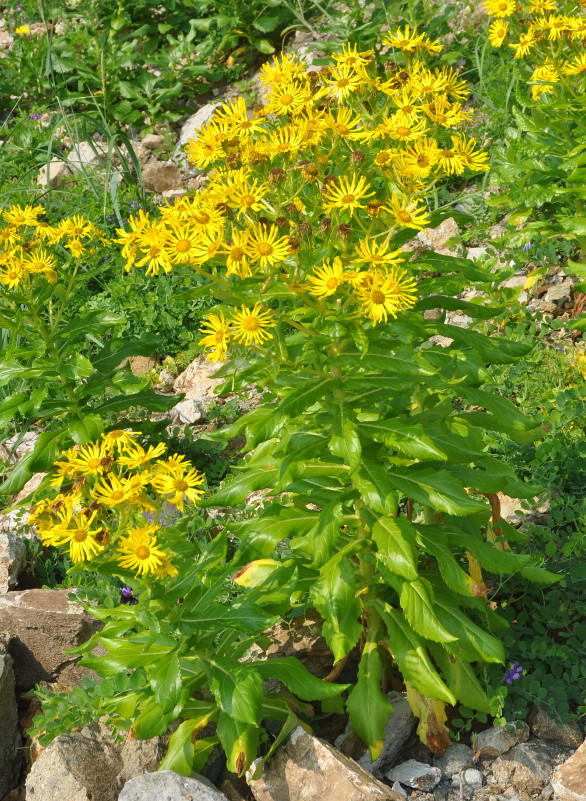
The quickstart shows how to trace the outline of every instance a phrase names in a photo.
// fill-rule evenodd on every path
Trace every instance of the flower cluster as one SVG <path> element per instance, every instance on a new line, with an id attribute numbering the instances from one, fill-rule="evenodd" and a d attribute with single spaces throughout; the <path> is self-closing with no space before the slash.
<path id="1" fill-rule="evenodd" d="M 42 277 L 50 283 L 56 283 L 58 279 L 58 266 L 62 261 L 64 252 L 76 260 L 94 252 L 93 245 L 98 242 L 106 245 L 108 241 L 95 225 L 80 215 L 62 220 L 56 227 L 41 219 L 45 214 L 45 210 L 42 206 L 14 205 L 2 212 L 3 227 L 0 227 L 0 283 L 9 289 L 13 289 L 29 281 Z"/>
<path id="2" fill-rule="evenodd" d="M 177 571 L 159 541 L 164 530 L 159 527 L 159 517 L 165 503 L 171 503 L 182 512 L 186 501 L 195 505 L 203 493 L 204 475 L 195 470 L 186 458 L 176 454 L 165 457 L 166 446 L 162 442 L 144 449 L 137 440 L 139 431 L 114 430 L 102 436 L 101 441 L 70 449 L 55 463 L 50 484 L 60 492 L 55 497 L 44 499 L 34 507 L 27 522 L 37 527 L 44 545 L 66 546 L 73 563 L 87 562 L 98 557 L 115 558 L 120 569 L 163 577 L 176 575 Z"/>
<path id="3" fill-rule="evenodd" d="M 508 46 L 513 49 L 515 59 L 529 59 L 533 70 L 529 81 L 532 87 L 532 97 L 535 101 L 542 95 L 552 94 L 555 84 L 567 85 L 573 95 L 584 95 L 586 84 L 577 77 L 586 73 L 586 53 L 583 48 L 586 41 L 586 17 L 584 13 L 584 3 L 561 4 L 553 0 L 530 0 L 520 3 L 509 0 L 485 0 L 484 7 L 487 12 L 496 17 L 489 29 L 489 40 L 494 47 L 500 47 L 509 39 Z M 562 10 L 570 13 L 562 13 L 561 5 L 569 5 Z"/>
<path id="4" fill-rule="evenodd" d="M 378 70 L 374 51 L 361 52 L 349 45 L 334 55 L 332 65 L 311 72 L 294 56 L 284 55 L 261 68 L 265 102 L 249 112 L 242 97 L 225 103 L 187 145 L 188 158 L 197 168 L 208 171 L 208 182 L 194 195 L 162 208 L 154 219 L 143 213 L 129 219 L 129 228 L 117 231 L 128 271 L 136 265 L 155 275 L 185 264 L 231 294 L 232 305 L 242 309 L 226 320 L 220 308 L 208 317 L 202 342 L 215 360 L 224 357 L 229 339 L 256 347 L 268 336 L 267 329 L 275 324 L 269 299 L 276 296 L 326 312 L 333 307 L 350 319 L 371 321 L 374 325 L 413 305 L 417 289 L 395 239 L 423 228 L 431 221 L 424 196 L 444 177 L 488 169 L 488 156 L 456 127 L 471 119 L 467 85 L 452 68 L 434 68 L 427 63 L 442 46 L 408 25 L 389 33 L 383 42 L 393 59 Z"/>

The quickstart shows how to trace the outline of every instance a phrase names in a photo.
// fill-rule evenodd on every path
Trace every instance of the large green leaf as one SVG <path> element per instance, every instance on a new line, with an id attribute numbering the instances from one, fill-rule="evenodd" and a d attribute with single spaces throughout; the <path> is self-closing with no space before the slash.
<path id="1" fill-rule="evenodd" d="M 461 660 L 455 660 L 440 646 L 431 643 L 430 649 L 436 662 L 440 667 L 450 689 L 453 693 L 457 701 L 473 709 L 490 714 L 491 710 L 490 700 L 477 678 L 471 665 Z"/>
<path id="2" fill-rule="evenodd" d="M 395 488 L 401 491 L 408 497 L 425 505 L 431 506 L 435 510 L 456 516 L 472 514 L 485 509 L 486 505 L 473 499 L 468 495 L 460 482 L 444 469 L 436 469 L 423 464 L 415 464 L 404 468 L 394 467 L 389 474 L 389 483 Z"/>
<path id="3" fill-rule="evenodd" d="M 91 414 L 80 418 L 74 419 L 69 422 L 68 429 L 73 441 L 77 444 L 83 444 L 94 441 L 99 439 L 104 429 L 102 418 L 96 414 Z"/>
<path id="4" fill-rule="evenodd" d="M 276 466 L 271 467 L 265 466 L 254 469 L 248 469 L 234 477 L 229 477 L 218 491 L 199 502 L 200 507 L 214 506 L 215 507 L 234 506 L 242 502 L 251 492 L 269 487 L 273 487 L 278 479 L 278 470 Z"/>
<path id="5" fill-rule="evenodd" d="M 396 512 L 397 502 L 398 502 L 397 493 L 390 485 L 388 478 L 388 468 L 376 461 L 373 456 L 363 454 L 361 463 L 352 475 L 353 484 L 359 490 L 361 497 L 365 504 L 379 514 L 386 514 Z"/>
<path id="6" fill-rule="evenodd" d="M 360 464 L 362 449 L 357 427 L 348 416 L 345 409 L 344 404 L 341 403 L 335 408 L 332 429 L 333 434 L 328 444 L 329 449 L 331 453 L 340 458 L 353 470 Z"/>
<path id="7" fill-rule="evenodd" d="M 256 667 L 239 665 L 237 661 L 215 657 L 208 660 L 208 666 L 207 670 L 210 681 L 210 687 L 221 709 L 233 719 L 251 725 L 258 725 L 260 721 L 263 693 L 263 685 L 261 676 Z"/>
<path id="8" fill-rule="evenodd" d="M 456 639 L 456 635 L 453 634 L 442 625 L 435 612 L 434 594 L 431 585 L 424 578 L 413 581 L 405 581 L 402 586 L 400 596 L 400 603 L 406 618 L 414 630 L 422 636 L 432 641 L 448 643 Z"/>
<path id="9" fill-rule="evenodd" d="M 28 394 L 24 392 L 18 392 L 8 396 L 0 404 L 0 426 L 6 426 L 19 412 L 19 407 L 28 401 Z"/>
<path id="10" fill-rule="evenodd" d="M 200 772 L 214 747 L 219 741 L 217 737 L 212 737 L 201 739 L 192 739 L 201 726 L 200 718 L 192 718 L 182 722 L 172 735 L 168 745 L 167 753 L 159 765 L 159 770 L 171 770 L 185 776 L 192 776 L 193 772 Z M 195 766 L 197 761 L 200 766 Z"/>
<path id="11" fill-rule="evenodd" d="M 336 662 L 343 658 L 357 642 L 363 630 L 363 626 L 359 620 L 362 605 L 356 596 L 357 586 L 353 568 L 347 555 L 341 551 L 320 568 L 320 577 L 311 588 L 310 593 L 313 603 L 325 621 L 322 632 L 334 656 Z"/>
<path id="12" fill-rule="evenodd" d="M 150 673 L 150 683 L 157 702 L 161 707 L 164 713 L 170 712 L 177 704 L 181 695 L 182 687 L 179 659 L 177 653 L 165 655 Z"/>
<path id="13" fill-rule="evenodd" d="M 182 396 L 169 396 L 158 394 L 151 390 L 146 390 L 130 395 L 119 395 L 107 400 L 95 409 L 94 413 L 103 415 L 121 411 L 129 411 L 131 408 L 146 409 L 150 411 L 161 412 L 167 411 L 177 404 Z"/>
<path id="14" fill-rule="evenodd" d="M 488 392 L 477 388 L 462 386 L 459 391 L 460 395 L 471 404 L 485 409 L 493 414 L 498 418 L 505 420 L 508 427 L 523 432 L 530 431 L 536 427 L 535 421 L 525 415 L 513 403 L 503 396 Z"/>
<path id="15" fill-rule="evenodd" d="M 283 682 L 295 695 L 306 701 L 323 700 L 336 697 L 350 686 L 345 684 L 335 684 L 321 680 L 309 672 L 305 666 L 296 657 L 272 658 L 255 663 L 255 668 L 263 679 L 277 679 Z"/>
<path id="16" fill-rule="evenodd" d="M 334 390 L 338 383 L 335 379 L 329 378 L 322 378 L 318 379 L 312 379 L 303 382 L 303 385 L 288 393 L 278 407 L 278 412 L 283 415 L 294 417 L 306 411 L 318 401 L 324 399 Z"/>
<path id="17" fill-rule="evenodd" d="M 385 444 L 410 458 L 417 459 L 446 461 L 447 457 L 445 453 L 427 436 L 424 428 L 420 423 L 405 419 L 401 420 L 393 419 L 360 423 L 358 429 L 360 434 Z"/>
<path id="18" fill-rule="evenodd" d="M 244 564 L 260 558 L 270 556 L 279 542 L 284 539 L 294 536 L 298 537 L 306 534 L 317 525 L 318 515 L 316 511 L 291 507 L 279 507 L 277 514 L 262 514 L 257 517 L 249 518 L 239 525 L 235 525 L 231 530 L 241 541 L 234 558 L 237 565 Z"/>
<path id="19" fill-rule="evenodd" d="M 227 713 L 221 712 L 216 730 L 227 757 L 227 769 L 241 777 L 248 766 L 256 756 L 260 737 L 260 727 L 255 724 L 249 724 L 233 719 Z"/>
<path id="20" fill-rule="evenodd" d="M 387 696 L 382 693 L 381 688 L 382 666 L 376 642 L 369 640 L 365 645 L 360 662 L 357 681 L 347 700 L 347 707 L 352 725 L 358 735 L 369 748 L 372 761 L 376 760 L 382 749 L 384 742 L 384 730 L 389 717 L 392 711 L 392 707 Z"/>
<path id="21" fill-rule="evenodd" d="M 451 704 L 455 703 L 455 697 L 442 680 L 435 669 L 428 655 L 424 641 L 413 630 L 402 613 L 398 610 L 392 608 L 387 604 L 377 601 L 376 608 L 385 623 L 394 657 L 403 676 L 407 680 L 423 695 Z"/>
<path id="22" fill-rule="evenodd" d="M 417 529 L 417 539 L 422 549 L 436 558 L 441 575 L 448 588 L 463 595 L 473 596 L 475 581 L 460 567 L 447 543 L 447 535 L 442 527 L 431 525 L 419 525 Z"/>
<path id="23" fill-rule="evenodd" d="M 397 518 L 389 516 L 379 518 L 372 530 L 372 537 L 377 546 L 377 558 L 390 570 L 408 580 L 414 580 L 418 578 L 416 549 L 415 544 L 415 530 L 411 523 L 405 518 Z"/>
<path id="24" fill-rule="evenodd" d="M 436 587 L 434 609 L 438 619 L 441 623 L 456 639 L 445 647 L 458 658 L 468 662 L 472 662 L 477 660 L 500 663 L 504 662 L 504 649 L 502 643 L 470 620 L 455 604 L 452 598 L 447 594 L 440 591 Z"/>

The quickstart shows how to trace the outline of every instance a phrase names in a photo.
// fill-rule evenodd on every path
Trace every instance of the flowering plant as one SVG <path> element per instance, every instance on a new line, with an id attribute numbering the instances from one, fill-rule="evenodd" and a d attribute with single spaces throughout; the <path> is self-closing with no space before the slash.
<path id="1" fill-rule="evenodd" d="M 0 496 L 17 492 L 34 473 L 48 470 L 59 452 L 68 442 L 85 443 L 99 436 L 109 421 L 110 414 L 138 406 L 160 410 L 167 409 L 173 400 L 143 389 L 143 383 L 120 367 L 126 356 L 153 353 L 153 343 L 111 341 L 107 344 L 103 341 L 124 318 L 105 312 L 93 312 L 78 318 L 72 317 L 69 308 L 72 294 L 93 277 L 96 268 L 89 265 L 109 241 L 93 223 L 79 215 L 64 219 L 54 226 L 47 222 L 43 206 L 15 205 L 3 211 L 0 232 L 0 324 L 7 332 L 5 347 L 0 353 L 0 386 L 4 389 L 0 405 L 0 424 L 5 428 L 15 419 L 23 420 L 22 433 L 34 422 L 43 428 L 35 448 L 21 460 L 0 488 Z"/>
<path id="2" fill-rule="evenodd" d="M 493 46 L 506 48 L 518 79 L 527 82 L 531 88 L 530 94 L 517 90 L 517 107 L 512 110 L 516 126 L 507 130 L 507 144 L 497 150 L 496 173 L 510 188 L 509 192 L 492 198 L 492 203 L 514 212 L 509 220 L 509 226 L 522 226 L 522 230 L 510 235 L 511 244 L 520 245 L 536 234 L 546 238 L 560 237 L 576 242 L 576 254 L 568 263 L 568 271 L 586 280 L 586 219 L 583 188 L 586 166 L 586 54 L 583 49 L 586 38 L 586 19 L 583 3 L 534 0 L 518 3 L 507 0 L 487 0 L 484 5 L 487 12 L 495 17 L 489 29 L 489 40 Z M 547 266 L 532 271 L 528 279 L 529 288 L 545 273 Z"/>
<path id="3" fill-rule="evenodd" d="M 231 425 L 205 436 L 220 443 L 244 433 L 246 456 L 230 481 L 198 504 L 225 510 L 223 529 L 214 539 L 184 542 L 172 559 L 179 575 L 144 580 L 136 606 L 99 612 L 107 625 L 83 650 L 101 642 L 109 653 L 83 661 L 109 678 L 133 668 L 134 685 L 117 686 L 107 710 L 139 738 L 163 732 L 172 719 L 183 717 L 162 766 L 185 772 L 200 768 L 218 738 L 227 754 L 229 769 L 241 774 L 256 756 L 263 721 L 277 718 L 284 726 L 265 759 L 302 718 L 310 726 L 314 708 L 299 701 L 323 701 L 323 711 L 339 709 L 339 694 L 349 688 L 346 706 L 355 730 L 377 757 L 391 708 L 386 693 L 390 674 L 401 673 L 424 739 L 436 754 L 449 742 L 444 705 L 458 702 L 489 713 L 492 701 L 476 676 L 475 663 L 504 662 L 503 647 L 495 634 L 505 623 L 486 599 L 491 590 L 483 572 L 512 573 L 545 583 L 553 577 L 508 545 L 521 535 L 500 519 L 497 492 L 529 498 L 535 491 L 485 451 L 485 428 L 530 441 L 535 425 L 510 402 L 484 388 L 488 363 L 511 363 L 527 351 L 524 345 L 447 322 L 447 311 L 464 311 L 475 326 L 500 314 L 480 291 L 471 301 L 461 297 L 471 287 L 488 288 L 494 276 L 465 260 L 431 253 L 413 260 L 401 246 L 441 215 L 431 212 L 426 198 L 445 177 L 486 168 L 487 156 L 457 127 L 469 118 L 466 83 L 452 70 L 434 68 L 427 62 L 442 46 L 409 26 L 388 33 L 383 68 L 378 53 L 346 47 L 318 74 L 288 55 L 262 68 L 267 100 L 250 117 L 242 99 L 225 104 L 188 146 L 189 158 L 210 177 L 202 190 L 151 217 L 142 213 L 118 234 L 128 269 L 141 268 L 153 275 L 178 269 L 193 270 L 207 280 L 192 296 L 209 291 L 219 301 L 203 328 L 202 344 L 231 392 L 254 383 L 263 391 L 261 404 Z M 354 648 L 361 655 L 357 683 L 351 687 L 318 681 L 293 658 L 253 661 L 247 653 L 272 620 L 317 609 L 335 664 L 333 681 Z M 251 492 L 261 490 L 265 502 L 244 516 L 241 510 Z M 265 694 L 265 678 L 279 678 L 291 692 Z M 210 721 L 217 722 L 216 736 L 200 740 L 197 733 Z"/>

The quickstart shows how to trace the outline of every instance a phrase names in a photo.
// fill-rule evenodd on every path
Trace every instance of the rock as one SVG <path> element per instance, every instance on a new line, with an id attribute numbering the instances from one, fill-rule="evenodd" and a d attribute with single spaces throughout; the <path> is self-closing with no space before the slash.
<path id="1" fill-rule="evenodd" d="M 170 418 L 175 415 L 179 417 L 180 421 L 188 425 L 194 424 L 202 420 L 205 415 L 205 409 L 199 401 L 193 398 L 186 398 L 174 406 L 169 413 Z"/>
<path id="2" fill-rule="evenodd" d="M 153 356 L 149 357 L 141 356 L 134 356 L 128 358 L 128 365 L 133 375 L 139 377 L 148 374 L 149 372 L 157 367 L 157 359 Z"/>
<path id="3" fill-rule="evenodd" d="M 494 727 L 483 731 L 478 734 L 476 740 L 476 749 L 477 755 L 484 758 L 489 757 L 495 758 L 505 753 L 518 743 L 527 742 L 529 735 L 529 727 L 524 723 L 522 727 L 517 729 L 511 724 L 500 727 Z"/>
<path id="4" fill-rule="evenodd" d="M 370 775 L 366 770 L 324 741 L 311 735 L 299 726 L 292 733 L 289 739 L 264 766 L 261 778 L 252 780 L 255 762 L 247 774 L 248 782 L 256 801 L 307 801 L 315 799 L 321 801 L 396 801 L 403 801 L 403 797 Z"/>
<path id="5" fill-rule="evenodd" d="M 516 745 L 505 754 L 499 757 L 492 765 L 493 774 L 499 785 L 504 788 L 511 786 L 518 790 L 533 792 L 540 790 L 549 782 L 553 768 L 558 752 L 555 747 L 543 741 L 537 740 Z"/>
<path id="6" fill-rule="evenodd" d="M 547 290 L 544 297 L 544 301 L 549 304 L 555 304 L 559 307 L 562 308 L 569 304 L 571 299 L 572 289 L 573 284 L 571 279 L 568 279 L 551 285 Z"/>
<path id="7" fill-rule="evenodd" d="M 86 141 L 82 141 L 74 145 L 72 149 L 67 155 L 66 160 L 69 166 L 74 170 L 82 172 L 88 169 L 93 169 L 103 164 L 108 150 L 98 141 L 94 142 L 93 145 Z"/>
<path id="8" fill-rule="evenodd" d="M 538 738 L 556 743 L 561 746 L 574 749 L 579 748 L 584 739 L 584 735 L 579 725 L 574 721 L 559 724 L 551 717 L 547 713 L 544 709 L 536 705 L 532 705 L 527 721 L 533 734 Z"/>
<path id="9" fill-rule="evenodd" d="M 526 280 L 526 274 L 515 274 L 501 283 L 499 286 L 507 288 L 513 288 L 524 287 Z"/>
<path id="10" fill-rule="evenodd" d="M 442 775 L 439 768 L 411 759 L 396 766 L 386 773 L 386 778 L 393 782 L 397 781 L 404 785 L 420 790 L 426 791 L 430 791 L 440 782 Z"/>
<path id="11" fill-rule="evenodd" d="M 470 747 L 462 743 L 455 743 L 447 748 L 443 755 L 434 759 L 434 765 L 439 768 L 444 777 L 450 777 L 457 773 L 471 763 L 474 752 Z"/>
<path id="12" fill-rule="evenodd" d="M 483 256 L 487 254 L 488 250 L 488 246 L 482 246 L 478 247 L 474 247 L 467 250 L 467 259 L 472 260 L 481 260 Z"/>
<path id="13" fill-rule="evenodd" d="M 175 376 L 168 368 L 163 368 L 159 374 L 159 382 L 162 386 L 164 390 L 169 392 L 173 390 L 173 385 L 175 380 Z"/>
<path id="14" fill-rule="evenodd" d="M 162 135 L 154 134 L 147 134 L 142 140 L 142 144 L 146 149 L 150 150 L 154 150 L 163 146 L 164 142 L 164 138 Z"/>
<path id="15" fill-rule="evenodd" d="M 69 165 L 65 161 L 55 156 L 49 163 L 42 166 L 37 177 L 37 184 L 42 187 L 46 188 L 48 187 L 55 188 L 73 185 L 71 180 L 73 173 Z"/>
<path id="16" fill-rule="evenodd" d="M 14 463 L 23 458 L 25 455 L 33 450 L 39 438 L 39 434 L 34 431 L 26 431 L 24 435 L 16 434 L 4 441 L 1 446 L 0 458 L 5 459 L 10 458 Z"/>
<path id="17" fill-rule="evenodd" d="M 458 772 L 452 776 L 452 783 L 457 789 L 461 786 L 465 789 L 477 789 L 483 787 L 483 775 L 481 771 L 471 768 L 469 768 L 462 771 L 462 773 Z"/>
<path id="18" fill-rule="evenodd" d="M 92 736 L 85 729 L 80 732 L 59 735 L 41 753 L 34 763 L 26 781 L 26 801 L 108 801 L 116 801 L 123 784 L 116 778 L 122 766 L 121 761 L 113 745 L 109 746 L 99 739 Z"/>
<path id="19" fill-rule="evenodd" d="M 552 785 L 555 801 L 586 801 L 586 742 L 584 742 L 575 752 L 571 757 L 555 770 L 552 781 Z"/>
<path id="20" fill-rule="evenodd" d="M 217 398 L 214 392 L 215 388 L 223 382 L 223 379 L 215 379 L 213 376 L 214 372 L 220 367 L 220 364 L 211 362 L 202 356 L 195 360 L 176 378 L 173 386 L 176 393 L 184 393 L 187 399 L 198 399 L 203 405 Z"/>
<path id="21" fill-rule="evenodd" d="M 15 681 L 12 658 L 6 649 L 4 644 L 0 639 L 0 719 L 1 723 L 0 736 L 0 798 L 4 798 L 6 794 L 18 785 L 23 762 L 23 752 L 21 746 L 21 741 L 17 707 L 15 693 Z"/>
<path id="22" fill-rule="evenodd" d="M 145 188 L 153 192 L 162 193 L 166 191 L 180 188 L 182 178 L 181 173 L 178 168 L 174 164 L 153 158 L 148 162 L 143 171 L 142 175 Z"/>
<path id="23" fill-rule="evenodd" d="M 25 693 L 41 681 L 58 682 L 67 685 L 75 684 L 88 671 L 77 666 L 78 656 L 63 653 L 83 643 L 103 625 L 79 606 L 68 602 L 68 590 L 33 589 L 21 591 L 12 591 L 0 596 L 0 630 L 12 635 L 9 640 L 8 649 L 14 661 L 17 691 Z"/>
<path id="24" fill-rule="evenodd" d="M 26 554 L 26 547 L 24 542 L 17 534 L 12 531 L 6 530 L 0 530 L 0 594 L 4 594 L 15 587 L 17 583 L 19 575 L 25 566 Z"/>
<path id="25" fill-rule="evenodd" d="M 411 735 L 416 724 L 416 719 L 407 700 L 406 693 L 390 692 L 388 698 L 393 707 L 393 711 L 385 727 L 383 748 L 378 758 L 373 763 L 370 758 L 370 754 L 365 745 L 360 740 L 362 755 L 354 754 L 349 751 L 354 733 L 350 723 L 347 728 L 346 732 L 335 741 L 335 745 L 345 754 L 354 758 L 362 767 L 381 779 L 396 760 L 400 752 Z"/>
<path id="26" fill-rule="evenodd" d="M 267 659 L 294 656 L 314 675 L 323 678 L 331 672 L 333 665 L 333 656 L 321 632 L 322 620 L 309 617 L 294 619 L 290 625 L 279 622 L 265 632 L 272 644 L 265 649 L 254 643 L 248 654 L 248 658 L 263 660 Z M 349 755 L 348 751 L 344 751 L 345 755 Z"/>
<path id="27" fill-rule="evenodd" d="M 117 801 L 227 801 L 226 796 L 201 776 L 189 778 L 169 770 L 165 770 L 154 773 L 148 773 L 134 778 L 126 783 Z"/>
<path id="28" fill-rule="evenodd" d="M 222 103 L 208 103 L 202 107 L 194 114 L 187 119 L 182 125 L 176 150 L 176 152 L 183 151 L 189 140 L 194 137 L 196 133 L 211 119 L 216 109 L 221 107 Z"/>
<path id="29" fill-rule="evenodd" d="M 187 194 L 187 190 L 183 188 L 179 188 L 177 189 L 171 189 L 166 191 L 162 193 L 162 195 L 167 204 L 171 206 L 175 205 L 176 201 L 183 197 Z"/>
<path id="30" fill-rule="evenodd" d="M 440 225 L 433 229 L 425 229 L 419 232 L 415 239 L 427 250 L 447 255 L 458 255 L 456 251 L 450 249 L 447 245 L 449 240 L 460 236 L 460 229 L 454 218 L 450 217 L 443 221 Z"/>

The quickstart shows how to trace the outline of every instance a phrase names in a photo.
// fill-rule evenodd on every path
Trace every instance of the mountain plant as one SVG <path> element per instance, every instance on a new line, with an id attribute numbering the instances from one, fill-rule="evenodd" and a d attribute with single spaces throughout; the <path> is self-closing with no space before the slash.
<path id="1" fill-rule="evenodd" d="M 242 99 L 224 104 L 187 147 L 190 160 L 210 178 L 200 191 L 155 215 L 132 216 L 118 237 L 129 270 L 140 268 L 154 276 L 176 270 L 195 272 L 206 281 L 192 296 L 210 293 L 218 300 L 202 329 L 201 343 L 225 380 L 222 391 L 235 392 L 254 383 L 262 393 L 260 405 L 207 439 L 224 442 L 244 433 L 243 460 L 219 489 L 198 500 L 200 507 L 221 512 L 219 531 L 187 533 L 189 516 L 161 535 L 170 545 L 164 552 L 177 575 L 157 576 L 164 559 L 145 542 L 138 564 L 113 560 L 111 546 L 84 554 L 75 569 L 105 570 L 127 581 L 139 602 L 114 609 L 91 609 L 106 625 L 84 648 L 84 663 L 105 677 L 111 696 L 95 695 L 96 710 L 138 738 L 162 734 L 174 720 L 181 719 L 162 766 L 186 773 L 200 769 L 218 740 L 228 756 L 228 769 L 242 775 L 262 747 L 265 759 L 301 719 L 309 727 L 321 701 L 321 714 L 342 710 L 341 693 L 354 728 L 376 758 L 391 708 L 386 692 L 392 676 L 403 680 L 424 741 L 437 754 L 449 743 L 445 706 L 459 704 L 487 713 L 500 711 L 506 687 L 490 696 L 477 677 L 478 666 L 506 661 L 498 631 L 507 625 L 492 594 L 493 574 L 519 574 L 531 582 L 555 581 L 534 559 L 510 548 L 522 535 L 500 519 L 498 492 L 530 499 L 536 489 L 519 481 L 512 470 L 486 452 L 485 431 L 503 432 L 524 442 L 534 437 L 536 424 L 506 399 L 484 388 L 491 364 L 513 364 L 529 347 L 476 329 L 503 313 L 487 299 L 494 275 L 464 259 L 430 253 L 413 259 L 401 246 L 442 216 L 429 214 L 426 197 L 447 177 L 487 170 L 487 155 L 458 129 L 473 112 L 465 106 L 468 86 L 453 69 L 432 66 L 442 44 L 407 26 L 387 34 L 384 55 L 347 46 L 317 73 L 287 54 L 262 68 L 267 100 L 250 115 Z M 294 657 L 254 660 L 251 643 L 266 643 L 264 632 L 275 620 L 318 612 L 335 667 L 326 681 L 317 680 Z M 135 466 L 144 480 L 144 520 L 168 468 L 147 452 Z M 360 657 L 354 685 L 333 683 L 352 652 Z M 275 718 L 284 725 L 269 749 L 262 731 Z M 469 316 L 468 327 L 448 322 L 453 310 Z M 265 679 L 277 679 L 286 686 L 278 692 L 266 687 Z M 103 657 L 88 654 L 99 641 L 108 651 Z M 93 496 L 97 500 L 98 477 L 87 476 Z M 54 539 L 71 540 L 70 523 Z M 246 505 L 251 493 L 262 494 L 263 502 Z M 217 725 L 208 736 L 198 737 L 209 722 Z M 473 286 L 478 292 L 468 301 L 461 294 Z"/>

